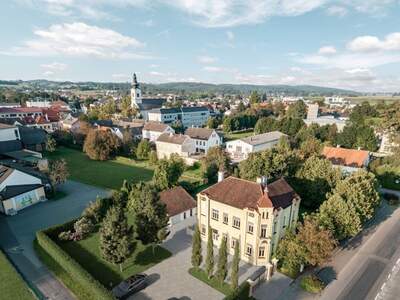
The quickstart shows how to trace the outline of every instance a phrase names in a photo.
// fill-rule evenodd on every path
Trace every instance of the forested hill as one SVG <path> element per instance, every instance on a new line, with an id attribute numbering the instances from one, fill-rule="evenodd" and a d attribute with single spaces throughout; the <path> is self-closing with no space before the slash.
<path id="1" fill-rule="evenodd" d="M 217 84 L 190 82 L 172 82 L 170 83 L 152 84 L 142 83 L 143 90 L 148 93 L 207 93 L 230 94 L 248 94 L 253 91 L 257 91 L 261 93 L 273 94 L 298 95 L 296 96 L 307 95 L 360 95 L 357 92 L 348 90 L 308 85 L 261 85 L 239 84 Z M 122 83 L 102 82 L 72 82 L 68 81 L 62 82 L 58 82 L 45 80 L 15 81 L 10 81 L 0 80 L 0 86 L 14 86 L 25 87 L 29 86 L 33 88 L 60 89 L 99 90 L 97 89 L 116 89 L 129 91 L 130 83 L 126 82 Z"/>

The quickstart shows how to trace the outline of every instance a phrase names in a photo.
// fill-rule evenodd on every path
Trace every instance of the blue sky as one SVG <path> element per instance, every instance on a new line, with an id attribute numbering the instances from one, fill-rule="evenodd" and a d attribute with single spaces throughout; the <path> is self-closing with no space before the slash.
<path id="1" fill-rule="evenodd" d="M 138 73 L 139 81 L 150 82 L 193 81 L 220 83 L 280 84 L 310 84 L 353 89 L 361 91 L 400 91 L 400 0 L 184 0 L 10 0 L 0 2 L 0 79 L 39 79 L 85 81 L 128 81 L 134 71 Z"/>

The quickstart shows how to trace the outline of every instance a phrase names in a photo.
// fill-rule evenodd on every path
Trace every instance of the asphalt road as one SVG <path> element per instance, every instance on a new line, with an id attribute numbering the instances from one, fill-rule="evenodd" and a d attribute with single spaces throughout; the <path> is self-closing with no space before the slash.
<path id="1" fill-rule="evenodd" d="M 361 241 L 362 245 L 346 264 L 339 274 L 338 279 L 330 284 L 322 295 L 321 299 L 354 300 L 367 300 L 371 299 L 384 300 L 400 299 L 400 233 L 400 209 L 398 208 L 391 213 L 374 231 L 372 235 L 365 241 Z"/>
<path id="2" fill-rule="evenodd" d="M 33 248 L 33 242 L 36 231 L 46 228 L 53 225 L 65 222 L 79 216 L 89 202 L 95 200 L 97 195 L 103 197 L 109 194 L 108 191 L 73 181 L 69 181 L 60 188 L 68 195 L 60 200 L 43 202 L 27 208 L 21 211 L 15 216 L 8 216 L 0 215 L 0 245 L 5 251 L 18 269 L 30 283 L 34 286 L 46 297 L 53 300 L 69 300 L 74 299 L 69 290 L 65 288 L 41 262 L 38 258 Z"/>

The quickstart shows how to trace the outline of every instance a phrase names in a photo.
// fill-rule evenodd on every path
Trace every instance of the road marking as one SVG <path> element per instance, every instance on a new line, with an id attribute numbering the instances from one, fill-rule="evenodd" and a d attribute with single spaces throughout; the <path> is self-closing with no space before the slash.
<path id="1" fill-rule="evenodd" d="M 398 272 L 399 274 L 400 268 L 400 257 L 396 262 L 389 274 L 388 273 L 387 279 L 383 284 L 380 290 L 377 295 L 376 294 L 375 300 L 381 300 L 385 299 L 385 295 L 387 291 L 388 287 L 387 283 L 391 280 L 391 278 L 397 275 Z"/>

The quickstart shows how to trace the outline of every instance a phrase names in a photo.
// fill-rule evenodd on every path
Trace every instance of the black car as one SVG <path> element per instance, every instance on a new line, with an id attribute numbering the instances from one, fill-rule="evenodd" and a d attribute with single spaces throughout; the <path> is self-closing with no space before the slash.
<path id="1" fill-rule="evenodd" d="M 114 296 L 118 299 L 125 299 L 129 297 L 131 295 L 147 287 L 147 280 L 146 280 L 148 276 L 145 274 L 136 274 L 121 282 L 120 284 L 113 288 L 112 292 Z"/>

